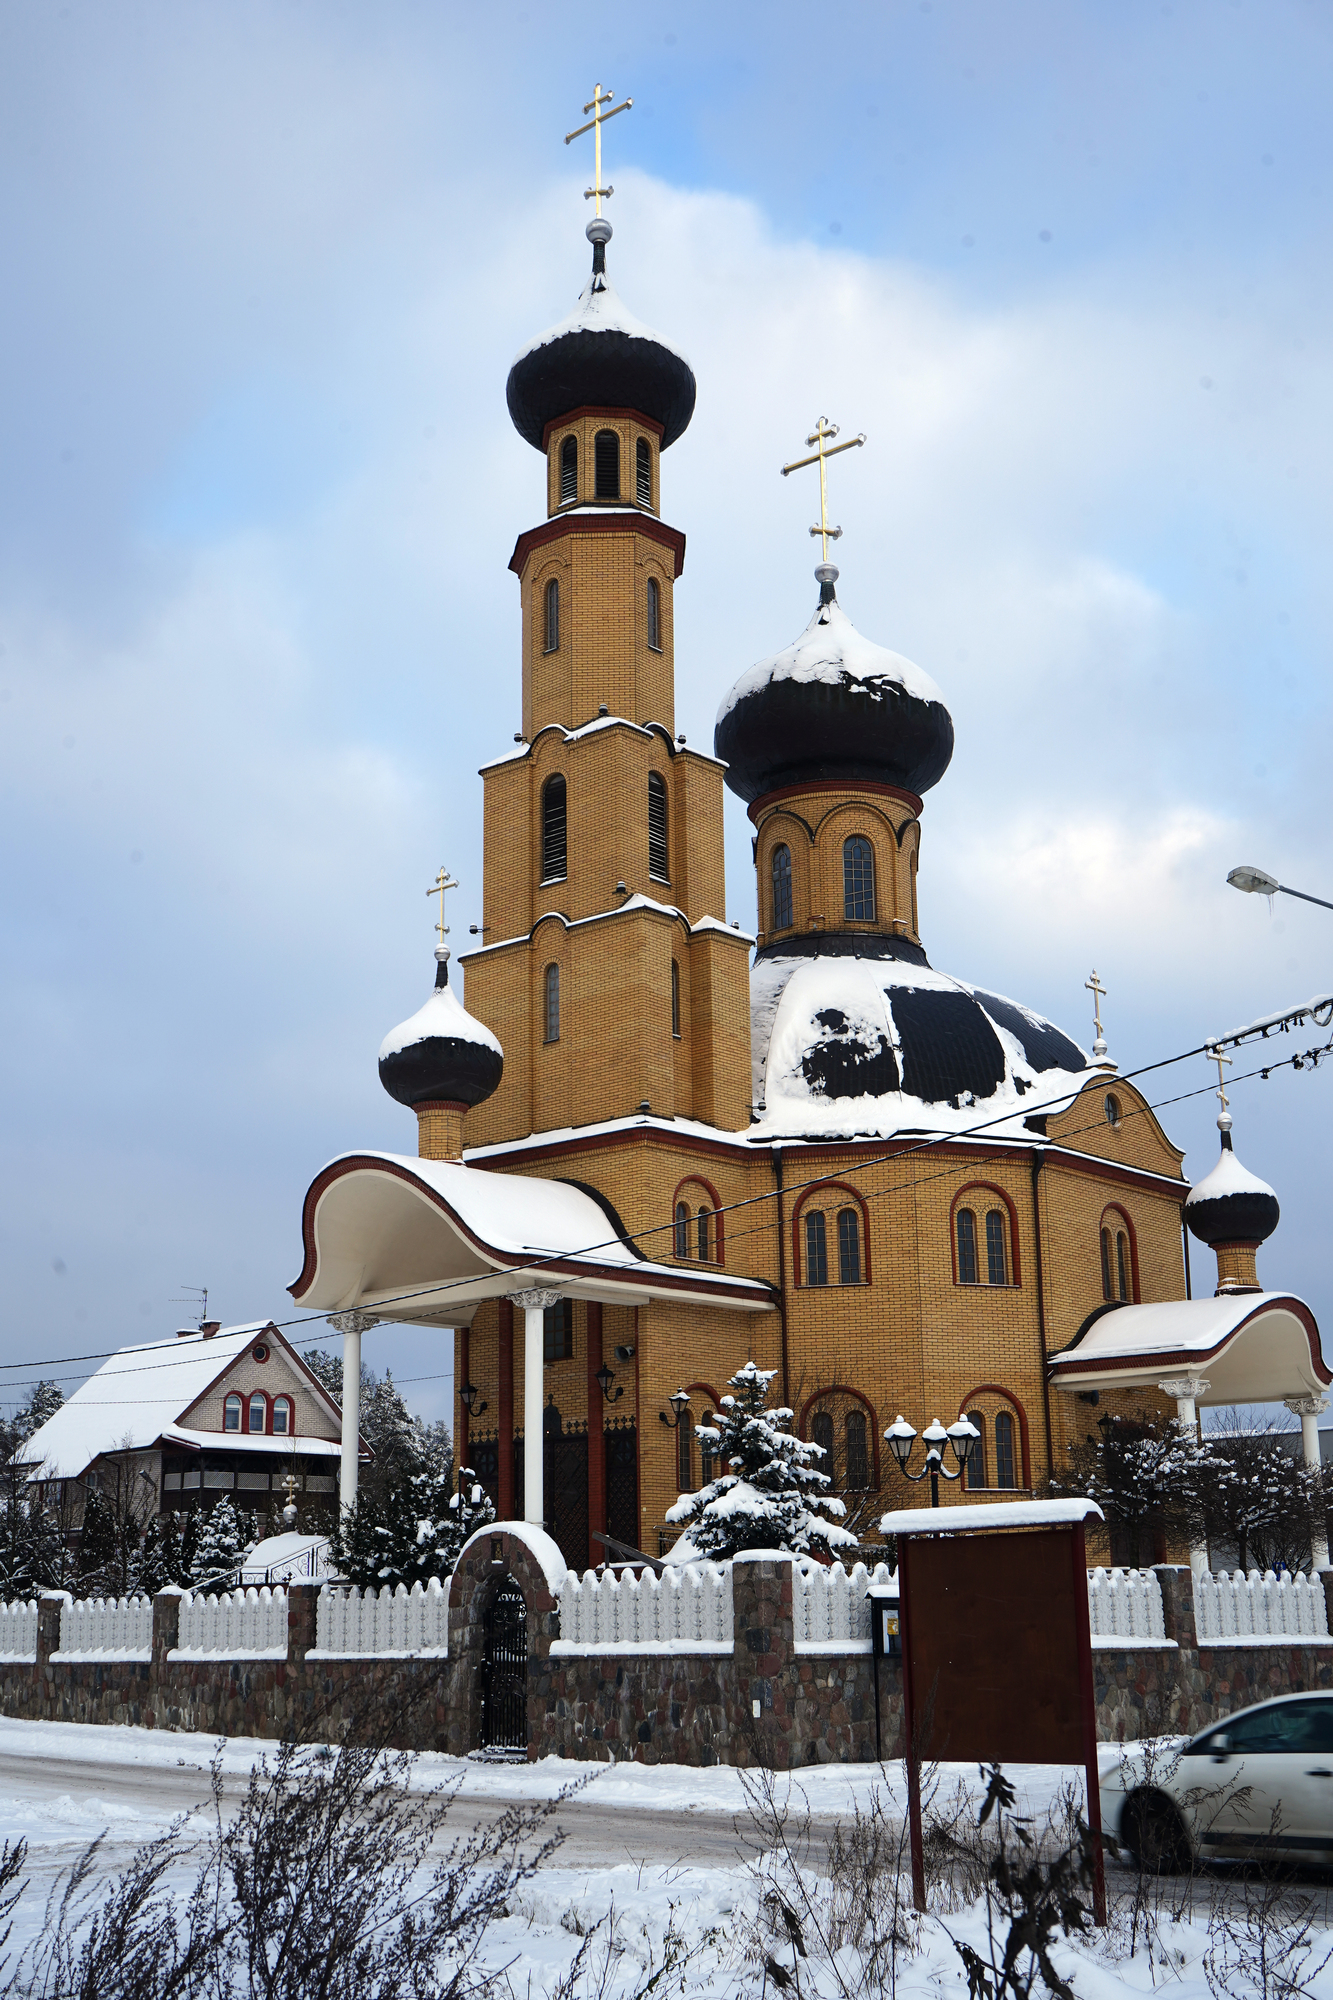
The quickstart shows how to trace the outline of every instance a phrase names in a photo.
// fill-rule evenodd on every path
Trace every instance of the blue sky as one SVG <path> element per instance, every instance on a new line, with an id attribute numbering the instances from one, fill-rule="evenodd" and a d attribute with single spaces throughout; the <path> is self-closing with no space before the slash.
<path id="1" fill-rule="evenodd" d="M 1030 1002 L 1088 1040 L 1084 979 L 1095 962 L 1108 986 L 1112 1052 L 1127 1068 L 1333 984 L 1327 912 L 1236 896 L 1223 877 L 1242 858 L 1333 895 L 1327 814 L 1331 402 L 1328 211 L 1333 19 L 1310 0 L 1205 5 L 955 4 L 641 8 L 617 21 L 537 6 L 83 4 L 11 7 L 0 21 L 0 218 L 8 307 L 0 323 L 0 805 L 5 843 L 0 1358 L 34 1363 L 172 1329 L 181 1281 L 206 1283 L 226 1319 L 283 1312 L 305 1185 L 327 1157 L 355 1143 L 411 1148 L 412 1134 L 374 1075 L 379 1037 L 417 1004 L 431 975 L 425 887 L 443 857 L 463 879 L 455 924 L 480 917 L 480 765 L 517 726 L 517 599 L 507 555 L 542 507 L 539 461 L 507 425 L 502 386 L 514 350 L 569 308 L 582 280 L 590 145 L 562 146 L 596 80 L 636 103 L 608 132 L 614 275 L 628 303 L 690 353 L 701 385 L 695 423 L 664 465 L 664 511 L 690 538 L 677 605 L 678 726 L 703 744 L 729 682 L 805 624 L 812 598 L 809 496 L 775 475 L 822 410 L 871 441 L 837 468 L 842 603 L 863 630 L 926 666 L 952 703 L 959 751 L 925 811 L 921 923 L 935 964 Z M 1284 1203 L 1263 1275 L 1333 1313 L 1326 1255 L 1327 1069 L 1237 1089 L 1237 1147 Z M 401 1332 L 380 1348 L 430 1411 L 446 1408 L 448 1354 L 433 1336 Z M 1216 1154 L 1206 1096 L 1163 1114 L 1197 1177 Z M 739 805 L 728 823 L 729 916 L 751 918 L 748 833 Z M 1167 1089 L 1207 1085 L 1200 1063 Z"/>

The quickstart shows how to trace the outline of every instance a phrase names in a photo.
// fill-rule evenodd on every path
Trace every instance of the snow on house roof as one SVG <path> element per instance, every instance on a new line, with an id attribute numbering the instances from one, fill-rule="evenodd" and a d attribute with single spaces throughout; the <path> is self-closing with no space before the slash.
<path id="1" fill-rule="evenodd" d="M 304 1457 L 317 1456 L 338 1457 L 341 1451 L 340 1441 L 303 1433 L 281 1435 L 270 1433 L 224 1433 L 188 1428 L 174 1423 L 162 1427 L 160 1435 L 163 1443 L 185 1448 L 200 1449 L 225 1448 L 227 1452 L 239 1451 L 243 1453 L 275 1452 Z M 362 1456 L 369 1456 L 363 1445 Z"/>

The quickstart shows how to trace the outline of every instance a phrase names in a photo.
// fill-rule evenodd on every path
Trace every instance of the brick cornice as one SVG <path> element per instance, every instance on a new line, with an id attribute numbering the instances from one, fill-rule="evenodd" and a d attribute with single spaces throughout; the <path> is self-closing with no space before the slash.
<path id="1" fill-rule="evenodd" d="M 907 790 L 884 783 L 867 780 L 809 780 L 775 789 L 754 800 L 746 810 L 754 825 L 759 826 L 760 817 L 771 806 L 788 799 L 815 794 L 864 795 L 887 797 L 908 806 L 914 816 L 919 817 L 923 809 L 923 799 Z"/>
<path id="2" fill-rule="evenodd" d="M 672 552 L 674 559 L 674 577 L 678 578 L 683 570 L 686 542 L 684 533 L 647 514 L 603 515 L 579 513 L 559 516 L 518 536 L 508 568 L 520 577 L 533 552 L 557 539 L 578 535 L 619 534 L 639 534 Z"/>
<path id="3" fill-rule="evenodd" d="M 542 451 L 547 450 L 552 432 L 585 418 L 629 418 L 655 435 L 659 442 L 664 434 L 664 425 L 635 409 L 618 406 L 594 406 L 582 405 L 548 421 L 544 428 L 542 438 Z"/>

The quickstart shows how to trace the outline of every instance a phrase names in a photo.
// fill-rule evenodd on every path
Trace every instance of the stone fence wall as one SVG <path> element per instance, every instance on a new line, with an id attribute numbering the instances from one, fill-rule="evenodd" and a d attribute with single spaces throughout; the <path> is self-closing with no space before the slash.
<path id="1" fill-rule="evenodd" d="M 397 1746 L 465 1754 L 481 1745 L 486 1619 L 500 1585 L 511 1579 L 522 1591 L 527 1613 L 527 1755 L 703 1764 L 719 1762 L 789 1768 L 821 1761 L 868 1761 L 876 1755 L 875 1661 L 854 1639 L 845 1653 L 803 1643 L 799 1566 L 784 1558 L 740 1559 L 730 1569 L 731 1644 L 716 1652 L 572 1653 L 558 1646 L 564 1567 L 549 1560 L 554 1547 L 530 1530 L 489 1529 L 467 1544 L 448 1589 L 446 1649 L 377 1657 L 317 1644 L 320 1585 L 293 1583 L 287 1591 L 285 1648 L 255 1646 L 249 1657 L 202 1656 L 181 1642 L 181 1593 L 167 1591 L 152 1601 L 151 1648 L 146 1658 L 58 1659 L 63 1597 L 50 1595 L 37 1604 L 36 1660 L 0 1656 L 0 1714 L 18 1718 L 130 1724 L 272 1738 L 292 1734 L 335 1742 L 350 1733 Z M 1113 1742 L 1169 1731 L 1193 1732 L 1219 1716 L 1277 1693 L 1333 1686 L 1333 1641 L 1198 1643 L 1190 1571 L 1162 1566 L 1154 1572 L 1161 1599 L 1162 1637 L 1120 1645 L 1103 1637 L 1093 1651 L 1098 1735 Z M 896 1660 L 879 1661 L 879 1715 L 883 1755 L 901 1755 L 901 1678 Z M 1333 1598 L 1333 1574 L 1321 1580 Z"/>

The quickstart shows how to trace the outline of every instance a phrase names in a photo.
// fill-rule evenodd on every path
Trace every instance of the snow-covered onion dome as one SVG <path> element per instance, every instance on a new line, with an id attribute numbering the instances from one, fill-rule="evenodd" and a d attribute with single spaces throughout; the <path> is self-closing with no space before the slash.
<path id="1" fill-rule="evenodd" d="M 939 687 L 928 674 L 907 659 L 862 637 L 840 607 L 833 592 L 839 570 L 823 563 L 815 571 L 821 585 L 820 601 L 806 630 L 796 642 L 743 674 L 723 701 L 715 724 L 714 751 L 728 765 L 724 781 L 748 804 L 783 787 L 812 782 L 878 782 L 920 795 L 940 780 L 954 753 L 954 727 Z"/>
<path id="2" fill-rule="evenodd" d="M 499 1085 L 503 1071 L 503 1051 L 494 1033 L 467 1013 L 448 985 L 448 951 L 437 951 L 436 985 L 426 1003 L 410 1018 L 389 1032 L 380 1047 L 378 1063 L 380 1079 L 386 1091 L 400 1103 L 414 1109 L 430 1103 L 469 1109 L 490 1096 Z"/>
<path id="3" fill-rule="evenodd" d="M 572 411 L 586 407 L 634 410 L 662 426 L 661 450 L 680 438 L 693 415 L 696 393 L 695 377 L 687 359 L 625 308 L 605 273 L 605 247 L 612 234 L 610 222 L 598 217 L 588 224 L 586 232 L 594 247 L 593 271 L 573 313 L 537 337 L 513 362 L 505 391 L 512 421 L 524 440 L 543 450 L 546 425 Z"/>
<path id="4" fill-rule="evenodd" d="M 1219 1161 L 1206 1178 L 1193 1188 L 1185 1203 L 1185 1219 L 1192 1234 L 1211 1247 L 1227 1244 L 1259 1244 L 1274 1232 L 1280 1219 L 1280 1205 L 1273 1189 L 1242 1166 L 1234 1151 L 1230 1131 L 1223 1128 Z"/>

